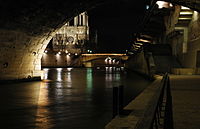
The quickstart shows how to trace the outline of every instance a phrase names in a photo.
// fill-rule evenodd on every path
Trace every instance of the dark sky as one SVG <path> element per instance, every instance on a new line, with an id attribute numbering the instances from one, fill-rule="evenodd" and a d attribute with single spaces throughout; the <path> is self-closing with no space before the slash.
<path id="1" fill-rule="evenodd" d="M 130 43 L 132 40 L 133 33 L 137 31 L 136 29 L 139 23 L 141 23 L 141 19 L 143 18 L 146 5 L 142 0 L 138 1 L 136 2 L 138 3 L 130 2 L 117 2 L 114 4 L 109 4 L 103 5 L 89 11 L 88 11 L 90 23 L 89 22 L 91 32 L 91 36 L 94 33 L 93 30 L 97 29 L 98 33 L 98 47 L 101 52 L 123 52 L 127 49 L 130 48 Z"/>

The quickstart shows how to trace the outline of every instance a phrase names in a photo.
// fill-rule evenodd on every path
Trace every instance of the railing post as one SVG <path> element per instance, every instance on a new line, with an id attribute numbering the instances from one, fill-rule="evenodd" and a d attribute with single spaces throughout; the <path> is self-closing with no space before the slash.
<path id="1" fill-rule="evenodd" d="M 119 87 L 119 114 L 121 115 L 123 111 L 123 106 L 124 92 L 124 87 L 125 86 L 121 85 Z"/>
<path id="2" fill-rule="evenodd" d="M 113 119 L 117 114 L 118 116 L 118 105 L 119 107 L 118 102 L 118 89 L 120 88 L 116 87 L 113 87 Z"/>

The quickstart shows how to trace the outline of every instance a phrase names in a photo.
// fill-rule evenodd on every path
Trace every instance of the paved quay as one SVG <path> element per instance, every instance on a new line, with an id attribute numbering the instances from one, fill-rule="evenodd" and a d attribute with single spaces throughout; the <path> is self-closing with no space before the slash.
<path id="1" fill-rule="evenodd" d="M 198 75 L 170 75 L 170 81 L 172 94 L 173 112 L 174 125 L 174 129 L 200 129 L 200 76 Z M 133 111 L 128 115 L 126 116 L 116 116 L 111 122 L 106 125 L 105 129 L 134 129 L 135 126 L 138 121 L 143 115 L 149 102 L 156 92 L 161 80 L 161 76 L 158 76 L 156 80 L 151 84 L 138 96 L 124 108 L 124 109 Z"/>
<path id="2" fill-rule="evenodd" d="M 132 112 L 128 115 L 123 116 L 117 116 L 108 123 L 105 127 L 105 129 L 133 129 L 137 123 L 144 114 L 145 110 L 146 112 L 146 107 L 150 106 L 149 105 L 149 101 L 153 99 L 151 98 L 157 93 L 161 80 L 161 76 L 155 78 L 157 79 L 151 83 L 143 92 L 127 105 L 123 108 L 126 110 L 128 110 Z"/>
<path id="3" fill-rule="evenodd" d="M 170 75 L 171 88 L 172 92 L 173 106 L 174 128 L 175 129 L 200 129 L 200 76 L 194 75 Z"/>

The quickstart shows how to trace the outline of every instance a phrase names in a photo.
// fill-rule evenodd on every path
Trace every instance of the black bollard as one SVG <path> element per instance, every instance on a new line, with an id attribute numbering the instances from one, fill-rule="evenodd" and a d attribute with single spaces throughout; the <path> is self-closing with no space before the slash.
<path id="1" fill-rule="evenodd" d="M 125 86 L 121 85 L 119 87 L 119 114 L 122 115 L 123 115 L 123 110 L 124 104 L 123 100 L 124 102 L 123 98 L 124 100 L 124 87 Z"/>
<path id="2" fill-rule="evenodd" d="M 117 87 L 113 87 L 113 119 L 117 114 L 118 116 L 118 89 L 120 88 Z"/>

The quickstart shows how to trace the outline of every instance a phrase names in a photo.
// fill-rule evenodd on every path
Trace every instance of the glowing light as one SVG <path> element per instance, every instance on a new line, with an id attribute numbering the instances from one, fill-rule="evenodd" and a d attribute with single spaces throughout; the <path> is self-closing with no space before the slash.
<path id="1" fill-rule="evenodd" d="M 79 53 L 75 53 L 76 57 L 78 54 Z"/>
<path id="2" fill-rule="evenodd" d="M 193 18 L 177 18 L 180 20 L 191 20 Z"/>
<path id="3" fill-rule="evenodd" d="M 67 71 L 70 71 L 74 68 L 67 68 Z"/>
<path id="4" fill-rule="evenodd" d="M 71 74 L 69 71 L 67 74 L 67 80 L 68 84 L 67 82 L 67 87 L 70 87 L 68 88 L 72 87 L 72 83 Z"/>
<path id="5" fill-rule="evenodd" d="M 194 13 L 190 11 L 184 11 L 186 12 L 182 11 L 179 13 L 182 15 L 192 15 Z"/>
<path id="6" fill-rule="evenodd" d="M 42 69 L 45 71 L 46 71 L 50 70 L 47 68 Z"/>
<path id="7" fill-rule="evenodd" d="M 48 91 L 49 91 L 46 83 L 41 83 L 39 87 L 39 91 L 37 103 L 37 107 L 38 107 L 36 111 L 37 114 L 35 115 L 40 117 L 36 117 L 36 126 L 39 128 L 52 128 L 52 126 L 51 126 L 53 121 L 50 119 L 48 119 L 48 115 L 49 116 L 51 112 L 50 112 L 49 108 L 45 108 L 47 107 L 47 104 L 48 106 L 50 102 L 49 99 L 49 95 Z"/>
<path id="8" fill-rule="evenodd" d="M 62 81 L 61 76 L 61 74 L 62 68 L 58 68 L 56 69 L 57 71 L 57 81 Z"/>
<path id="9" fill-rule="evenodd" d="M 144 45 L 141 43 L 134 43 L 137 45 Z"/>
<path id="10" fill-rule="evenodd" d="M 148 10 L 149 9 L 149 5 L 146 5 L 146 9 Z"/>
<path id="11" fill-rule="evenodd" d="M 164 8 L 169 8 L 169 6 L 170 6 L 168 2 L 161 1 L 157 1 L 156 4 L 157 4 L 159 9 Z"/>
<path id="12" fill-rule="evenodd" d="M 61 52 L 58 52 L 57 55 L 61 55 Z"/>
<path id="13" fill-rule="evenodd" d="M 142 47 L 139 45 L 133 45 L 134 47 L 138 48 Z"/>
<path id="14" fill-rule="evenodd" d="M 68 56 L 72 55 L 70 54 L 72 53 L 68 53 Z"/>
<path id="15" fill-rule="evenodd" d="M 62 68 L 57 68 L 56 70 L 60 72 L 62 71 Z"/>
<path id="16" fill-rule="evenodd" d="M 90 94 L 91 93 L 93 85 L 93 78 L 92 73 L 92 69 L 87 69 L 87 74 L 86 72 L 87 76 L 86 75 L 87 79 L 87 90 Z"/>
<path id="17" fill-rule="evenodd" d="M 149 43 L 150 41 L 149 40 L 141 39 L 137 39 L 137 41 L 146 42 L 144 43 Z"/>
<path id="18" fill-rule="evenodd" d="M 45 50 L 45 54 L 46 53 L 49 51 Z"/>
<path id="19" fill-rule="evenodd" d="M 194 21 L 198 20 L 198 12 L 196 11 L 194 11 L 193 18 Z"/>
<path id="20" fill-rule="evenodd" d="M 101 54 L 82 54 L 82 56 L 123 56 L 127 54 L 117 54 L 113 53 L 115 54 L 108 53 L 105 53 Z"/>
<path id="21" fill-rule="evenodd" d="M 66 53 L 68 53 L 67 49 L 65 52 Z"/>
<path id="22" fill-rule="evenodd" d="M 181 6 L 181 9 L 190 10 L 190 8 L 183 6 Z"/>
<path id="23" fill-rule="evenodd" d="M 108 60 L 108 63 L 111 64 L 112 64 L 112 59 Z"/>
<path id="24" fill-rule="evenodd" d="M 48 79 L 48 73 L 49 69 L 48 68 L 44 68 L 46 69 L 43 69 L 43 72 L 42 81 L 43 79 L 46 80 Z"/>

